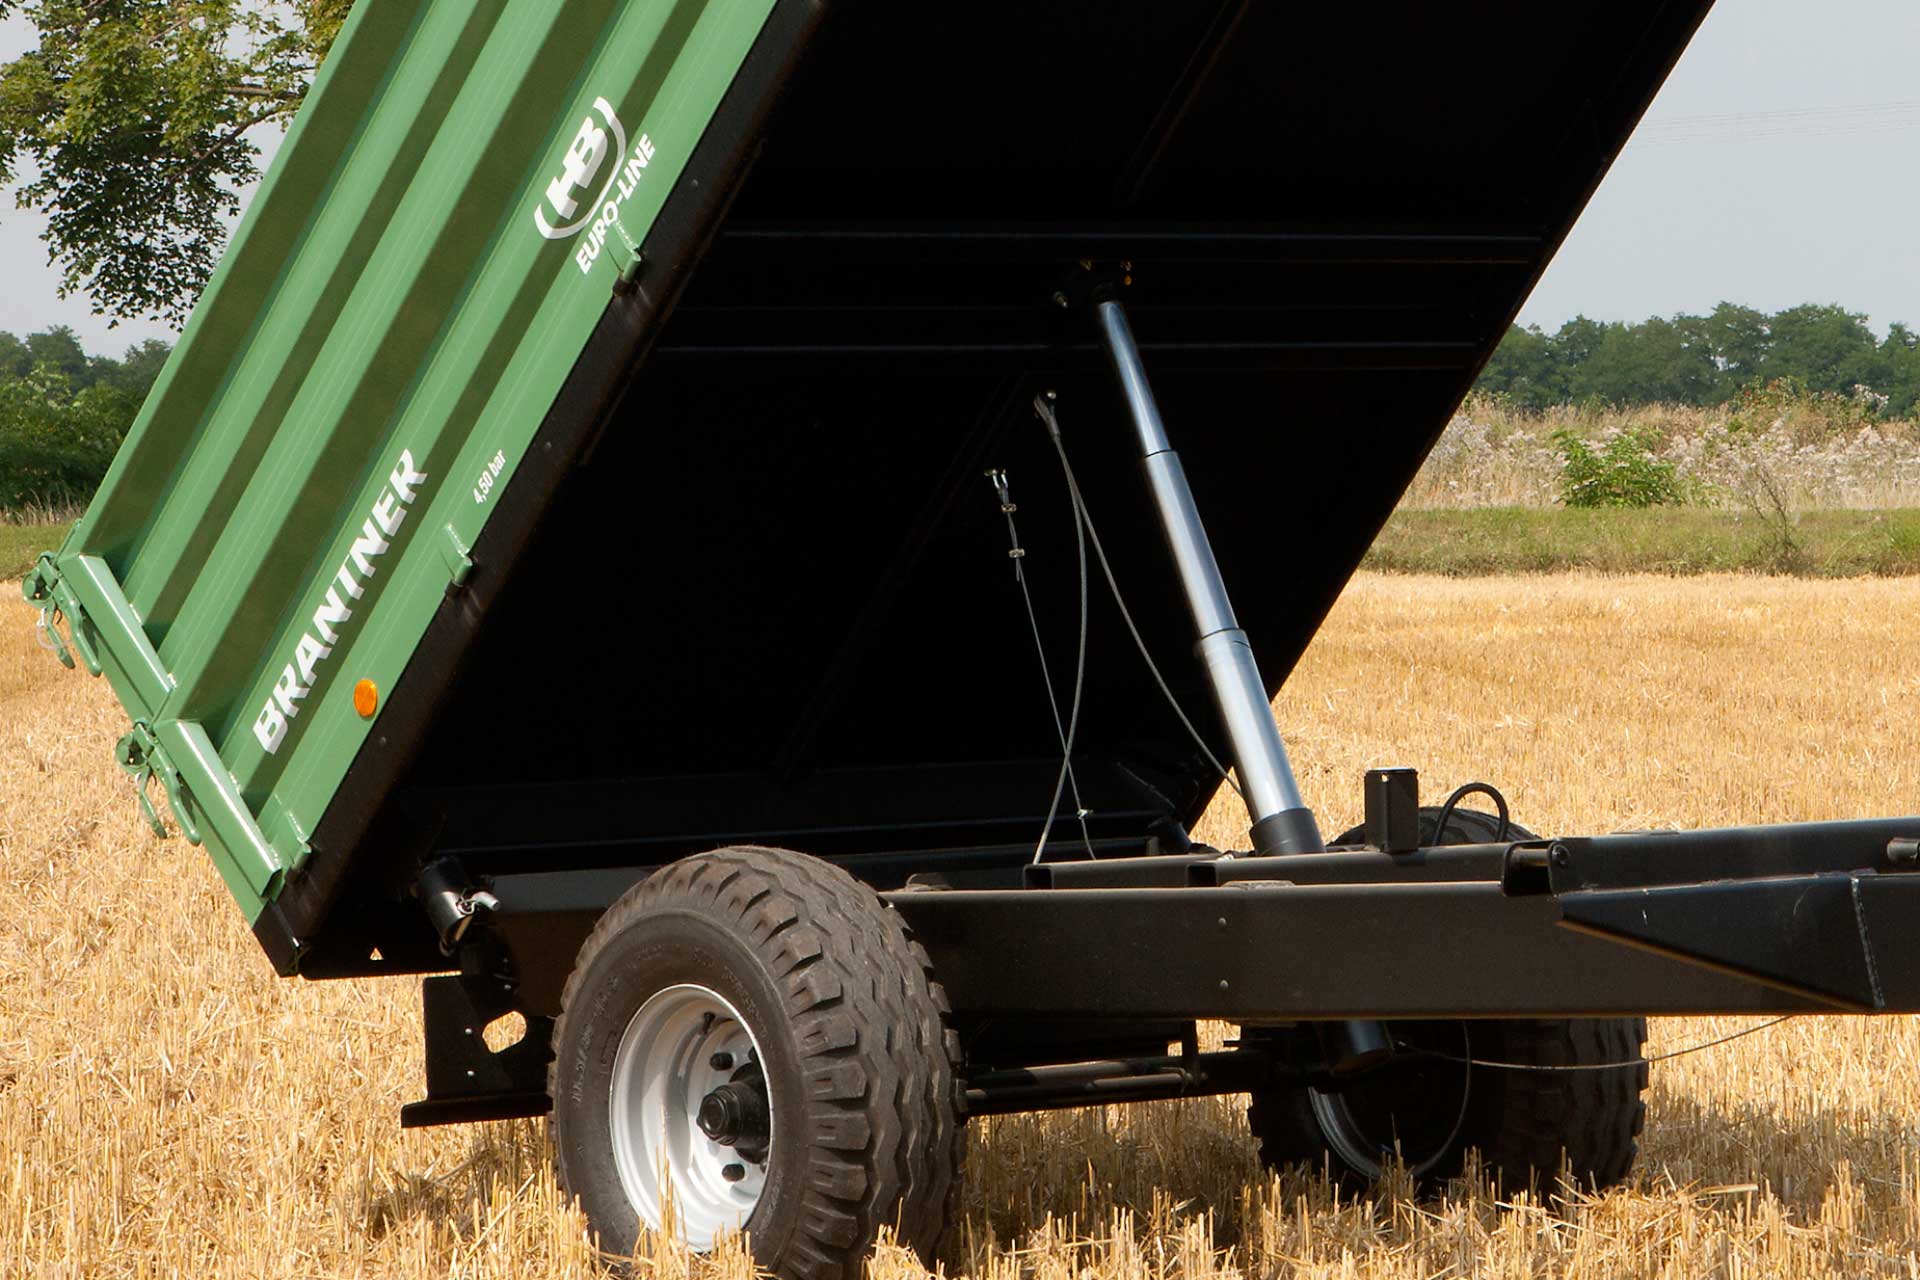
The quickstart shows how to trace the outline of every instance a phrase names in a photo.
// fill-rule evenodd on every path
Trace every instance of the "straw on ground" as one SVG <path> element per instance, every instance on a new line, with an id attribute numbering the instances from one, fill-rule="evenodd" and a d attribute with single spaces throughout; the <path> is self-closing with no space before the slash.
<path id="1" fill-rule="evenodd" d="M 601 1274 L 576 1215 L 554 1190 L 542 1128 L 526 1123 L 402 1134 L 395 1113 L 422 1088 L 416 991 L 411 981 L 303 985 L 275 980 L 199 850 L 149 838 L 109 750 L 123 723 L 102 683 L 62 672 L 36 645 L 26 607 L 0 602 L 0 1275 L 47 1277 L 583 1277 Z M 1908 1275 L 1920 1268 L 1920 1028 L 1912 1020 L 1800 1019 L 1739 1043 L 1656 1067 L 1643 1158 L 1633 1185 L 1553 1214 L 1525 1197 L 1499 1205 L 1473 1186 L 1435 1204 L 1411 1200 L 1401 1185 L 1353 1202 L 1312 1178 L 1261 1173 L 1233 1099 L 994 1120 L 977 1125 L 947 1273 L 999 1278 L 1278 1276 Z M 1569 577 L 1459 581 L 1365 575 L 1354 583 L 1277 706 L 1308 790 L 1330 830 L 1357 820 L 1363 767 L 1418 764 L 1430 795 L 1474 777 L 1499 783 L 1526 825 L 1548 832 L 1895 814 L 1920 809 L 1920 583 Z M 697 1263 L 650 1246 L 641 1274 L 745 1276 L 740 1254 Z M 1733 1019 L 1655 1022 L 1654 1047 L 1682 1046 L 1745 1025 Z M 1201 834 L 1238 843 L 1239 819 L 1220 805 Z M 896 1250 L 872 1268 L 884 1280 L 916 1272 Z"/>

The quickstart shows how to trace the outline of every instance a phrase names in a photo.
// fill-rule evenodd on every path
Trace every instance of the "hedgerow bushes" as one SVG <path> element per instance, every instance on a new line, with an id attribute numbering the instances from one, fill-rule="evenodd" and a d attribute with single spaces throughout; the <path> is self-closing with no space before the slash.
<path id="1" fill-rule="evenodd" d="M 137 345 L 121 360 L 86 356 L 72 330 L 57 327 L 22 339 L 0 332 L 0 520 L 56 514 L 85 505 L 97 488 L 168 355 L 168 345 L 154 340 Z"/>
<path id="2" fill-rule="evenodd" d="M 140 405 L 120 388 L 96 384 L 75 392 L 64 375 L 42 368 L 25 377 L 0 379 L 0 510 L 12 512 L 68 509 L 86 504 L 104 476 Z"/>
<path id="3" fill-rule="evenodd" d="M 1474 396 L 1463 406 L 1437 444 L 1402 504 L 1411 507 L 1571 506 L 1582 507 L 1682 505 L 1754 510 L 1879 509 L 1920 506 L 1920 422 L 1889 417 L 1885 400 L 1862 388 L 1851 395 L 1813 391 L 1791 379 L 1739 392 L 1728 404 L 1706 408 L 1664 405 L 1613 408 L 1587 405 L 1532 411 L 1499 397 Z"/>

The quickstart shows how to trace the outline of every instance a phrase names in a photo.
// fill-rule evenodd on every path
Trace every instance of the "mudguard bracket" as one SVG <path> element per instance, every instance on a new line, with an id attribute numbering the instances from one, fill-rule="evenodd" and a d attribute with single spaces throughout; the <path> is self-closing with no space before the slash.
<path id="1" fill-rule="evenodd" d="M 513 989 L 492 977 L 460 975 L 427 978 L 422 985 L 428 1098 L 402 1107 L 401 1127 L 411 1128 L 548 1115 L 553 1106 L 547 1091 L 547 1068 L 552 1059 L 552 1019 L 527 1016 L 525 1036 L 516 1043 L 496 1052 L 487 1047 L 483 1031 L 491 1022 L 517 1009 Z"/>

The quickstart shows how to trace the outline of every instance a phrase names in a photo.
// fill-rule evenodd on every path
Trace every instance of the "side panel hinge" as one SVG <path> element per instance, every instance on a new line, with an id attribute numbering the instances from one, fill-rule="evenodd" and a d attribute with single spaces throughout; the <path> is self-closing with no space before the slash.
<path id="1" fill-rule="evenodd" d="M 115 749 L 120 765 L 133 777 L 140 805 L 156 835 L 166 836 L 166 828 L 149 794 L 149 783 L 159 780 L 171 813 L 182 834 L 194 845 L 206 845 L 220 872 L 251 918 L 259 905 L 278 895 L 286 870 L 285 862 L 266 836 L 200 723 L 170 719 L 154 725 L 139 719 Z"/>
<path id="2" fill-rule="evenodd" d="M 203 844 L 203 837 L 187 810 L 181 779 L 178 771 L 146 722 L 137 720 L 132 729 L 116 745 L 116 760 L 133 779 L 137 801 L 155 835 L 164 839 L 169 833 L 151 798 L 149 785 L 158 778 L 166 795 L 172 816 L 189 843 L 198 846 Z"/>
<path id="3" fill-rule="evenodd" d="M 91 674 L 98 676 L 104 670 L 99 656 L 86 631 L 84 612 L 58 567 L 53 553 L 45 553 L 23 580 L 22 587 L 26 599 L 40 609 L 38 628 L 42 643 L 50 649 L 64 666 L 74 669 L 76 650 Z M 71 642 L 64 638 L 57 624 L 63 618 L 67 621 Z"/>
<path id="4" fill-rule="evenodd" d="M 453 586 L 464 586 L 472 574 L 474 563 L 471 557 L 471 548 L 451 522 L 443 526 L 443 536 L 439 545 L 442 560 L 448 570 Z"/>
<path id="5" fill-rule="evenodd" d="M 134 717 L 153 716 L 177 686 L 146 633 L 145 626 L 106 562 L 97 556 L 77 555 L 57 558 L 50 553 L 43 556 L 23 582 L 23 593 L 41 610 L 40 629 L 43 641 L 69 669 L 75 666 L 75 655 L 92 675 L 105 675 Z M 64 618 L 67 625 L 64 639 L 57 624 Z"/>

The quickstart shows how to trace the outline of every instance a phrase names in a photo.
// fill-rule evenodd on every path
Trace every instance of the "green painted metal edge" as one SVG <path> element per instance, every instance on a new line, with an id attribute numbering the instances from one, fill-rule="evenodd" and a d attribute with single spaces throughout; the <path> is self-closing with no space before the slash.
<path id="1" fill-rule="evenodd" d="M 97 556 L 81 554 L 69 557 L 63 574 L 81 610 L 80 623 L 89 627 L 100 640 L 98 648 L 107 677 L 124 705 L 135 718 L 152 715 L 172 691 L 174 682 L 147 639 L 140 620 L 105 563 Z"/>

